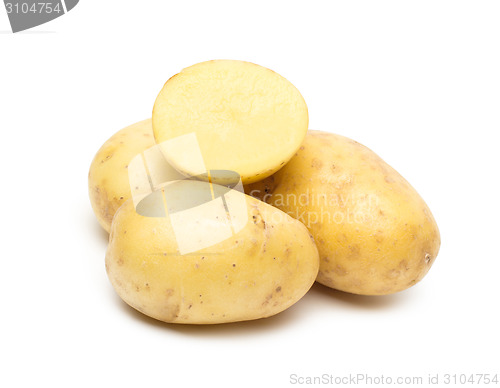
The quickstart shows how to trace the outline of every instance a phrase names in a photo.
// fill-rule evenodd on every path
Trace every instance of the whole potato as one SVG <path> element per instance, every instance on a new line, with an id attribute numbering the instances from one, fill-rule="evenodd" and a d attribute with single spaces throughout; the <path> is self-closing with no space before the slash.
<path id="1" fill-rule="evenodd" d="M 112 219 L 115 213 L 122 204 L 131 197 L 128 172 L 128 164 L 136 155 L 155 145 L 153 134 L 151 118 L 129 126 L 119 131 L 104 143 L 95 156 L 91 164 L 88 177 L 88 185 L 91 204 L 95 214 L 101 226 L 109 233 Z"/>
<path id="2" fill-rule="evenodd" d="M 149 316 L 165 322 L 200 324 L 207 324 L 251 320 L 271 316 L 285 310 L 296 302 L 307 292 L 314 282 L 319 268 L 319 259 L 317 249 L 306 227 L 296 220 L 275 208 L 239 192 L 234 192 L 243 197 L 245 205 L 244 227 L 232 236 L 209 247 L 186 254 L 179 254 L 178 230 L 174 230 L 171 216 L 161 217 L 145 217 L 137 214 L 132 200 L 127 201 L 117 212 L 112 224 L 109 246 L 106 255 L 106 268 L 110 281 L 119 295 L 127 304 Z M 194 218 L 206 237 L 218 235 L 227 226 L 223 220 L 206 219 L 201 213 Z M 192 187 L 193 196 L 196 196 L 197 185 L 202 182 L 188 182 Z M 188 230 L 192 239 L 196 240 L 199 236 Z"/>
<path id="3" fill-rule="evenodd" d="M 317 281 L 329 287 L 356 294 L 374 295 L 391 294 L 405 289 L 415 284 L 425 276 L 437 256 L 440 245 L 440 236 L 438 228 L 429 208 L 411 185 L 398 173 L 368 148 L 346 137 L 318 131 L 309 131 L 304 142 L 294 157 L 279 171 L 265 180 L 246 187 L 246 192 L 262 199 L 304 223 L 308 228 L 316 241 L 320 255 L 320 268 Z"/>

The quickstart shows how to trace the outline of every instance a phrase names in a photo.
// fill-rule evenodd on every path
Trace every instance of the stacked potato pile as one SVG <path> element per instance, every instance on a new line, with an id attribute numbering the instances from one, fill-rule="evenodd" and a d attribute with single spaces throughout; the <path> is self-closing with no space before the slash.
<path id="1" fill-rule="evenodd" d="M 373 152 L 355 141 L 329 133 L 308 130 L 308 113 L 305 101 L 293 85 L 275 72 L 249 62 L 219 60 L 201 63 L 187 68 L 168 80 L 156 99 L 152 117 L 123 129 L 111 137 L 99 150 L 90 167 L 89 190 L 92 206 L 99 222 L 110 234 L 106 260 L 106 269 L 112 285 L 126 303 L 147 315 L 166 322 L 204 324 L 256 319 L 274 315 L 296 303 L 310 288 L 315 280 L 334 289 L 362 295 L 382 295 L 401 291 L 415 284 L 425 276 L 438 254 L 440 238 L 436 223 L 427 205 L 407 181 Z"/>

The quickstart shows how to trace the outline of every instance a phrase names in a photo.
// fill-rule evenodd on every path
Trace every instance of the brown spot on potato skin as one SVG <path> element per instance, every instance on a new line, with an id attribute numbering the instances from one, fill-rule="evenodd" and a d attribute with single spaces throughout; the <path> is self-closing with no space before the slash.
<path id="1" fill-rule="evenodd" d="M 333 271 L 336 275 L 340 276 L 344 276 L 348 273 L 346 269 L 340 265 L 337 264 L 334 268 Z"/>
<path id="2" fill-rule="evenodd" d="M 278 293 L 281 292 L 281 286 L 278 286 L 275 291 Z"/>
<path id="3" fill-rule="evenodd" d="M 408 288 L 414 285 L 414 283 L 415 285 L 417 281 L 416 279 L 412 279 L 411 281 L 407 283 L 406 287 Z"/>
<path id="4" fill-rule="evenodd" d="M 388 271 L 386 275 L 386 278 L 391 279 L 396 279 L 400 276 L 401 272 L 401 271 L 396 269 L 392 269 Z"/>
<path id="5" fill-rule="evenodd" d="M 124 264 L 124 259 L 121 257 L 119 257 L 117 261 L 117 263 L 120 267 L 121 266 Z"/>
<path id="6" fill-rule="evenodd" d="M 333 279 L 331 277 L 327 276 L 324 275 L 324 272 L 320 271 L 319 274 L 321 276 L 318 276 L 322 278 L 329 284 L 333 284 Z"/>
<path id="7" fill-rule="evenodd" d="M 113 278 L 115 285 L 116 283 L 116 286 L 122 289 L 123 289 L 123 284 L 116 276 Z"/>
<path id="8" fill-rule="evenodd" d="M 101 164 L 102 164 L 108 161 L 109 160 L 113 157 L 114 153 L 110 153 L 112 154 L 108 154 L 105 158 L 101 160 Z"/>
<path id="9" fill-rule="evenodd" d="M 364 281 L 363 281 L 358 278 L 353 278 L 351 281 L 352 286 L 357 287 L 355 288 L 361 289 L 364 285 Z"/>
<path id="10" fill-rule="evenodd" d="M 180 305 L 178 304 L 171 306 L 166 306 L 165 310 L 166 314 L 166 320 L 168 321 L 172 321 L 176 320 L 179 316 L 180 309 Z"/>
<path id="11" fill-rule="evenodd" d="M 317 169 L 321 169 L 323 167 L 323 163 L 320 159 L 314 158 L 313 159 L 311 165 L 311 167 Z"/>
<path id="12" fill-rule="evenodd" d="M 404 277 L 407 272 L 411 269 L 409 268 L 407 260 L 402 260 L 399 262 L 397 267 L 387 271 L 386 275 L 384 276 L 388 279 L 392 279 L 397 280 L 401 277 L 403 276 Z"/>
<path id="13" fill-rule="evenodd" d="M 95 210 L 107 225 L 111 224 L 114 214 L 118 208 L 122 204 L 117 204 L 110 200 L 110 198 L 105 190 L 101 190 L 100 186 L 95 186 L 90 189 L 91 202 Z M 105 183 L 104 181 L 98 184 L 105 188 Z M 105 228 L 108 232 L 110 231 L 106 228 Z"/>
<path id="14" fill-rule="evenodd" d="M 252 219 L 254 224 L 261 228 L 265 229 L 266 227 L 266 223 L 262 217 L 259 210 L 257 209 L 256 208 L 256 213 L 252 215 Z"/>
<path id="15" fill-rule="evenodd" d="M 349 248 L 350 253 L 349 253 L 348 257 L 351 259 L 358 259 L 360 256 L 361 251 L 360 246 L 356 244 L 357 245 L 350 245 Z"/>
<path id="16" fill-rule="evenodd" d="M 265 305 L 269 304 L 270 300 L 273 298 L 273 294 L 272 293 L 268 295 L 267 295 L 263 303 L 262 302 L 262 306 L 267 306 Z"/>
<path id="17" fill-rule="evenodd" d="M 174 289 L 167 289 L 165 292 L 166 300 L 165 298 L 165 303 L 163 309 L 162 319 L 164 319 L 167 321 L 173 321 L 179 318 L 179 313 L 181 308 L 180 304 L 176 303 L 173 303 L 172 298 L 175 293 Z"/>

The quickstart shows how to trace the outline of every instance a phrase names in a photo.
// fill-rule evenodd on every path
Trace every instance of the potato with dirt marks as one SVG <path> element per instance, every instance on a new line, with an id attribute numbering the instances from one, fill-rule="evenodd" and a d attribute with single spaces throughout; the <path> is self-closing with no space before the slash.
<path id="1" fill-rule="evenodd" d="M 318 131 L 309 131 L 304 142 L 294 157 L 279 171 L 265 180 L 246 186 L 246 192 L 282 210 L 305 224 L 315 239 L 320 255 L 320 268 L 317 281 L 329 287 L 356 294 L 373 295 L 391 294 L 413 286 L 425 276 L 437 256 L 440 245 L 440 234 L 436 223 L 427 205 L 412 186 L 398 173 L 368 148 L 346 137 Z"/>
<path id="2" fill-rule="evenodd" d="M 149 316 L 165 322 L 199 324 L 210 324 L 250 320 L 272 316 L 286 309 L 301 299 L 315 281 L 319 266 L 319 256 L 311 235 L 303 224 L 275 208 L 239 192 L 233 192 L 233 196 L 243 200 L 245 207 L 244 212 L 237 213 L 232 220 L 233 225 L 240 223 L 244 227 L 223 240 L 215 238 L 227 232 L 227 223 L 223 216 L 216 219 L 195 210 L 195 217 L 181 216 L 181 225 L 174 223 L 175 212 L 164 217 L 144 217 L 135 210 L 133 200 L 126 202 L 118 211 L 113 221 L 106 258 L 106 267 L 109 278 L 117 293 L 127 304 Z M 212 245 L 193 251 L 181 253 L 180 242 L 186 237 L 195 245 L 198 238 L 206 241 L 207 237 L 220 241 Z M 188 181 L 183 183 L 194 196 L 204 182 Z M 184 225 L 189 219 L 194 220 L 192 227 Z"/>
<path id="3" fill-rule="evenodd" d="M 104 143 L 95 156 L 91 164 L 88 177 L 88 186 L 90 199 L 93 210 L 101 226 L 108 232 L 114 215 L 120 206 L 132 196 L 129 184 L 128 163 L 138 154 L 155 145 L 152 127 L 151 118 L 134 124 L 120 130 Z"/>

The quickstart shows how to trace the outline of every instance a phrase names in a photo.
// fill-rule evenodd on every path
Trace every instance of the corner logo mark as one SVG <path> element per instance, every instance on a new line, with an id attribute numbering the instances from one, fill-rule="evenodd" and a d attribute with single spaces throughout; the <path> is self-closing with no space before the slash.
<path id="1" fill-rule="evenodd" d="M 68 12 L 78 4 L 79 0 L 58 0 L 54 1 L 48 0 L 4 0 L 5 6 L 13 33 L 23 31 L 40 25 L 48 22 Z"/>

